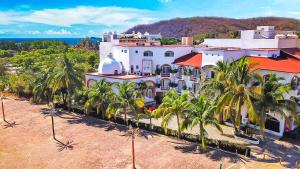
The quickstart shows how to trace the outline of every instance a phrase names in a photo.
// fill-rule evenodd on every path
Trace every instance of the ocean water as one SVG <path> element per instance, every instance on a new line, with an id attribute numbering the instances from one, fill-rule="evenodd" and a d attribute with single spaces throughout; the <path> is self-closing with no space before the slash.
<path id="1" fill-rule="evenodd" d="M 63 41 L 70 45 L 75 45 L 82 39 L 84 38 L 0 38 L 0 41 L 13 41 L 18 43 L 27 41 L 44 40 L 56 40 Z M 102 39 L 99 38 L 92 38 L 92 40 L 98 41 Z"/>

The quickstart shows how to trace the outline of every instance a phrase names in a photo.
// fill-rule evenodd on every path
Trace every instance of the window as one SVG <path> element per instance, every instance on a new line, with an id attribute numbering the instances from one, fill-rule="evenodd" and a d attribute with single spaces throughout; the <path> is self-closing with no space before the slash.
<path id="1" fill-rule="evenodd" d="M 169 65 L 162 65 L 161 70 L 162 68 L 162 76 L 170 76 L 171 70 L 171 66 Z"/>
<path id="2" fill-rule="evenodd" d="M 136 69 L 139 69 L 139 67 L 140 66 L 136 65 Z"/>
<path id="3" fill-rule="evenodd" d="M 213 71 L 211 71 L 211 78 L 214 78 L 215 76 L 215 72 Z"/>
<path id="4" fill-rule="evenodd" d="M 136 53 L 138 53 L 137 49 L 135 52 Z"/>
<path id="5" fill-rule="evenodd" d="M 143 54 L 143 56 L 152 57 L 153 56 L 153 52 L 151 51 L 145 51 Z"/>
<path id="6" fill-rule="evenodd" d="M 130 67 L 130 73 L 133 74 L 134 72 L 134 66 L 132 64 Z"/>
<path id="7" fill-rule="evenodd" d="M 181 80 L 178 81 L 177 91 L 180 92 L 185 89 L 186 89 L 186 85 L 185 81 Z"/>
<path id="8" fill-rule="evenodd" d="M 163 90 L 167 90 L 171 87 L 169 86 L 171 81 L 168 79 L 162 79 L 161 82 L 161 89 Z"/>
<path id="9" fill-rule="evenodd" d="M 123 52 L 123 50 L 120 51 Z"/>
<path id="10" fill-rule="evenodd" d="M 200 84 L 196 83 L 193 83 L 192 88 L 193 91 L 191 92 L 196 93 L 200 88 Z"/>
<path id="11" fill-rule="evenodd" d="M 172 51 L 169 51 L 165 52 L 165 57 L 174 57 L 174 52 Z"/>
<path id="12" fill-rule="evenodd" d="M 124 50 L 124 53 L 127 53 L 127 50 Z"/>

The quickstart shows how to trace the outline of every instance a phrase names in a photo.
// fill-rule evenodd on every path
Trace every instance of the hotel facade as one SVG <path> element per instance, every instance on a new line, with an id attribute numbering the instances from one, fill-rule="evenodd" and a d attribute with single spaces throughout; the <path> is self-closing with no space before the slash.
<path id="1" fill-rule="evenodd" d="M 162 97 L 164 92 L 173 89 L 179 92 L 187 91 L 194 93 L 198 90 L 205 79 L 215 78 L 216 73 L 212 70 L 218 61 L 234 61 L 244 56 L 248 56 L 251 62 L 259 63 L 254 70 L 263 76 L 267 76 L 272 73 L 284 78 L 283 83 L 287 83 L 296 82 L 296 85 L 290 93 L 285 96 L 286 98 L 295 97 L 300 99 L 300 89 L 299 85 L 300 69 L 300 40 L 294 31 L 276 31 L 273 26 L 258 26 L 256 30 L 241 30 L 241 39 L 205 39 L 203 43 L 199 46 L 194 46 L 192 37 L 183 37 L 181 45 L 161 45 L 157 38 L 161 38 L 160 34 L 154 35 L 137 33 L 132 35 L 128 34 L 119 35 L 115 33 L 108 33 L 104 34 L 103 41 L 99 44 L 100 62 L 98 72 L 90 73 L 86 73 L 86 82 L 87 86 L 91 86 L 94 82 L 104 78 L 111 83 L 127 81 L 138 83 L 145 82 L 148 87 L 145 96 L 145 100 L 146 104 L 155 104 L 154 97 Z M 269 112 L 266 124 L 266 132 L 279 136 L 282 136 L 285 131 L 293 130 L 296 126 L 291 117 L 292 124 L 288 124 L 284 118 L 273 112 Z M 242 114 L 242 123 L 248 123 L 246 108 Z"/>

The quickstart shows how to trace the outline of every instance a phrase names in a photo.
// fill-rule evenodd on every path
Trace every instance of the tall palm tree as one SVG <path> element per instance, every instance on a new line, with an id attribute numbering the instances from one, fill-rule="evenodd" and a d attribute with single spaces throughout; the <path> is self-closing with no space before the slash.
<path id="1" fill-rule="evenodd" d="M 225 111 L 225 116 L 230 118 L 234 126 L 235 132 L 238 132 L 238 127 L 241 121 L 241 110 L 243 106 L 246 106 L 248 112 L 248 116 L 251 121 L 256 121 L 257 115 L 252 102 L 252 97 L 257 97 L 257 86 L 251 86 L 251 82 L 260 76 L 251 72 L 251 68 L 255 65 L 249 62 L 248 58 L 244 57 L 237 61 L 232 64 L 232 72 L 226 83 L 225 93 L 218 99 L 217 112 L 221 112 Z"/>
<path id="2" fill-rule="evenodd" d="M 69 59 L 65 56 L 64 55 L 61 59 L 61 63 L 56 67 L 54 68 L 53 72 L 50 76 L 50 85 L 52 89 L 52 92 L 54 93 L 61 92 L 64 104 L 64 105 L 70 108 L 71 104 L 71 94 L 78 88 L 82 87 L 83 83 L 83 72 L 75 67 L 71 60 Z"/>
<path id="3" fill-rule="evenodd" d="M 102 119 L 104 119 L 105 113 L 111 99 L 112 99 L 114 92 L 113 94 L 112 89 L 109 83 L 107 83 L 105 79 L 101 79 L 100 81 L 96 82 L 95 83 L 92 87 L 88 88 L 87 95 L 88 95 L 88 99 L 86 103 L 85 104 L 85 109 L 87 113 L 89 109 L 95 106 L 96 108 L 97 114 L 101 114 L 99 113 L 101 112 Z"/>
<path id="4" fill-rule="evenodd" d="M 187 113 L 181 125 L 182 130 L 189 128 L 189 127 L 194 128 L 197 124 L 199 127 L 199 132 L 200 136 L 199 140 L 201 140 L 202 147 L 202 151 L 206 150 L 205 140 L 205 136 L 206 130 L 205 132 L 204 126 L 209 125 L 211 125 L 215 127 L 220 131 L 222 132 L 222 129 L 219 124 L 217 119 L 216 119 L 214 115 L 216 108 L 216 106 L 213 101 L 212 101 L 204 95 L 203 94 L 198 97 L 192 99 L 192 105 L 189 113 Z"/>
<path id="5" fill-rule="evenodd" d="M 225 89 L 228 83 L 229 83 L 228 80 L 231 75 L 232 71 L 232 67 L 229 61 L 228 60 L 226 61 L 218 61 L 213 69 L 216 73 L 217 76 L 204 82 L 203 86 L 202 87 L 207 95 L 213 98 L 213 100 L 217 101 L 217 99 L 225 93 Z M 219 122 L 222 123 L 223 123 L 224 119 L 223 118 L 223 112 L 219 112 Z"/>
<path id="6" fill-rule="evenodd" d="M 167 131 L 167 127 L 169 122 L 174 115 L 176 116 L 178 131 L 178 138 L 182 137 L 181 136 L 181 131 L 180 126 L 181 120 L 184 115 L 184 114 L 189 112 L 191 108 L 191 104 L 189 100 L 188 100 L 190 96 L 189 93 L 184 93 L 180 95 L 174 90 L 171 90 L 166 92 L 162 101 L 162 103 L 155 111 L 154 109 L 153 115 L 156 117 L 162 117 L 162 119 L 161 126 L 165 129 L 165 133 Z"/>
<path id="7" fill-rule="evenodd" d="M 144 99 L 140 98 L 138 93 L 136 89 L 136 84 L 132 82 L 130 82 L 124 81 L 126 82 L 118 83 L 116 85 L 117 91 L 118 91 L 111 103 L 110 103 L 106 112 L 109 117 L 113 115 L 122 114 L 124 114 L 124 118 L 126 123 L 127 123 L 127 115 L 128 111 L 130 111 L 135 114 L 134 115 L 138 122 L 139 118 L 139 112 L 140 114 L 139 108 L 143 108 L 144 106 Z"/>
<path id="8" fill-rule="evenodd" d="M 267 113 L 272 112 L 277 113 L 284 117 L 287 121 L 289 116 L 293 116 L 297 121 L 298 117 L 296 111 L 297 113 L 297 103 L 294 101 L 289 99 L 285 99 L 284 95 L 288 93 L 291 90 L 290 85 L 280 83 L 281 80 L 285 79 L 281 77 L 277 77 L 276 74 L 270 74 L 265 80 L 261 80 L 260 87 L 260 93 L 259 98 L 255 100 L 254 104 L 256 109 L 259 114 L 259 119 L 260 131 L 262 135 L 264 132 Z"/>

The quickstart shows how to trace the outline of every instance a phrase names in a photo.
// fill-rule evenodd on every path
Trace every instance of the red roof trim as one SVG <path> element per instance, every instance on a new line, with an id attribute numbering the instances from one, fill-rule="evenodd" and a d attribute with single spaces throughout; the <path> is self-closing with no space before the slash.
<path id="1" fill-rule="evenodd" d="M 300 73 L 300 60 L 296 59 L 297 58 L 290 57 L 275 59 L 263 57 L 259 57 L 251 56 L 250 58 L 250 62 L 254 63 L 258 63 L 257 64 L 252 70 L 252 71 L 259 70 L 267 70 L 280 72 L 293 73 Z"/>
<path id="2" fill-rule="evenodd" d="M 190 66 L 194 67 L 199 68 L 202 66 L 202 53 L 196 53 L 194 52 L 183 56 L 176 59 L 174 59 L 176 60 L 172 63 L 175 64 L 183 66 Z"/>

